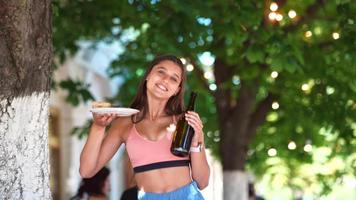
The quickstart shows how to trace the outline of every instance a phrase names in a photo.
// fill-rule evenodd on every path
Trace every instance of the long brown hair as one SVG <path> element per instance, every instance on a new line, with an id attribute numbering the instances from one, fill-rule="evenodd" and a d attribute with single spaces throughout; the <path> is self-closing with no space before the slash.
<path id="1" fill-rule="evenodd" d="M 104 167 L 96 173 L 93 177 L 89 178 L 83 178 L 80 184 L 80 186 L 76 195 L 70 199 L 73 200 L 82 199 L 85 193 L 89 195 L 90 196 L 104 197 L 106 195 L 103 190 L 104 185 L 106 180 L 110 174 L 110 170 L 106 167 Z"/>
<path id="2" fill-rule="evenodd" d="M 178 93 L 170 98 L 167 103 L 164 111 L 168 116 L 181 114 L 184 110 L 184 87 L 186 79 L 186 74 L 184 65 L 179 58 L 173 55 L 162 55 L 157 57 L 150 63 L 149 67 L 146 71 L 139 85 L 137 93 L 130 107 L 137 109 L 142 111 L 141 117 L 140 115 L 138 119 L 131 118 L 133 123 L 137 123 L 143 120 L 143 119 L 147 113 L 148 109 L 147 93 L 146 80 L 147 77 L 152 70 L 154 66 L 164 61 L 170 61 L 176 64 L 181 68 L 182 72 L 181 80 L 180 85 L 180 89 Z"/>

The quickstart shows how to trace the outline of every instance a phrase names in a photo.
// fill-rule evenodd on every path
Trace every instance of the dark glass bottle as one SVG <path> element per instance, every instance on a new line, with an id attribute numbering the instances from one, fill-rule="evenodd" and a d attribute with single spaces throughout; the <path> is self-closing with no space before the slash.
<path id="1" fill-rule="evenodd" d="M 176 129 L 173 135 L 173 138 L 171 146 L 171 153 L 177 156 L 184 157 L 189 155 L 189 151 L 194 133 L 194 129 L 189 125 L 184 116 L 182 116 L 182 118 L 178 121 Z M 195 107 L 195 101 L 197 94 L 198 93 L 192 92 L 191 93 L 188 106 L 186 110 L 187 111 L 194 111 Z"/>

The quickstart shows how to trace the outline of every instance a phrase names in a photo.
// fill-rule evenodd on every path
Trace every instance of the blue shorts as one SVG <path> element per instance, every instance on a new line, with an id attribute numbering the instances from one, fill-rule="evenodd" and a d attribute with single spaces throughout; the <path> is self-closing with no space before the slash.
<path id="1" fill-rule="evenodd" d="M 138 191 L 138 199 L 141 200 L 204 200 L 204 199 L 197 186 L 197 183 L 194 181 L 189 184 L 180 188 L 177 189 L 171 192 L 163 193 L 153 193 L 145 192 L 141 190 Z"/>

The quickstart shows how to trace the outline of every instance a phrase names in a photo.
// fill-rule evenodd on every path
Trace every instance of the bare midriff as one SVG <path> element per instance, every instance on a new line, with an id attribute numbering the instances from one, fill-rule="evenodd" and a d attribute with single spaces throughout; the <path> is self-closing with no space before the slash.
<path id="1" fill-rule="evenodd" d="M 143 172 L 135 174 L 135 178 L 139 189 L 145 192 L 156 193 L 164 193 L 173 191 L 181 187 L 189 184 L 192 180 L 190 174 L 190 170 L 188 166 L 182 166 L 180 167 L 173 167 L 157 169 Z"/>

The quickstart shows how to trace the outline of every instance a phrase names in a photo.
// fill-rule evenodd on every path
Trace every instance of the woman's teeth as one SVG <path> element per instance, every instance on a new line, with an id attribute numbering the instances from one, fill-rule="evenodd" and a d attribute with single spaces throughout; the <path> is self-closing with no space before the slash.
<path id="1" fill-rule="evenodd" d="M 168 89 L 162 85 L 161 84 L 157 84 L 157 88 L 158 86 L 161 90 L 165 91 L 168 91 Z"/>

